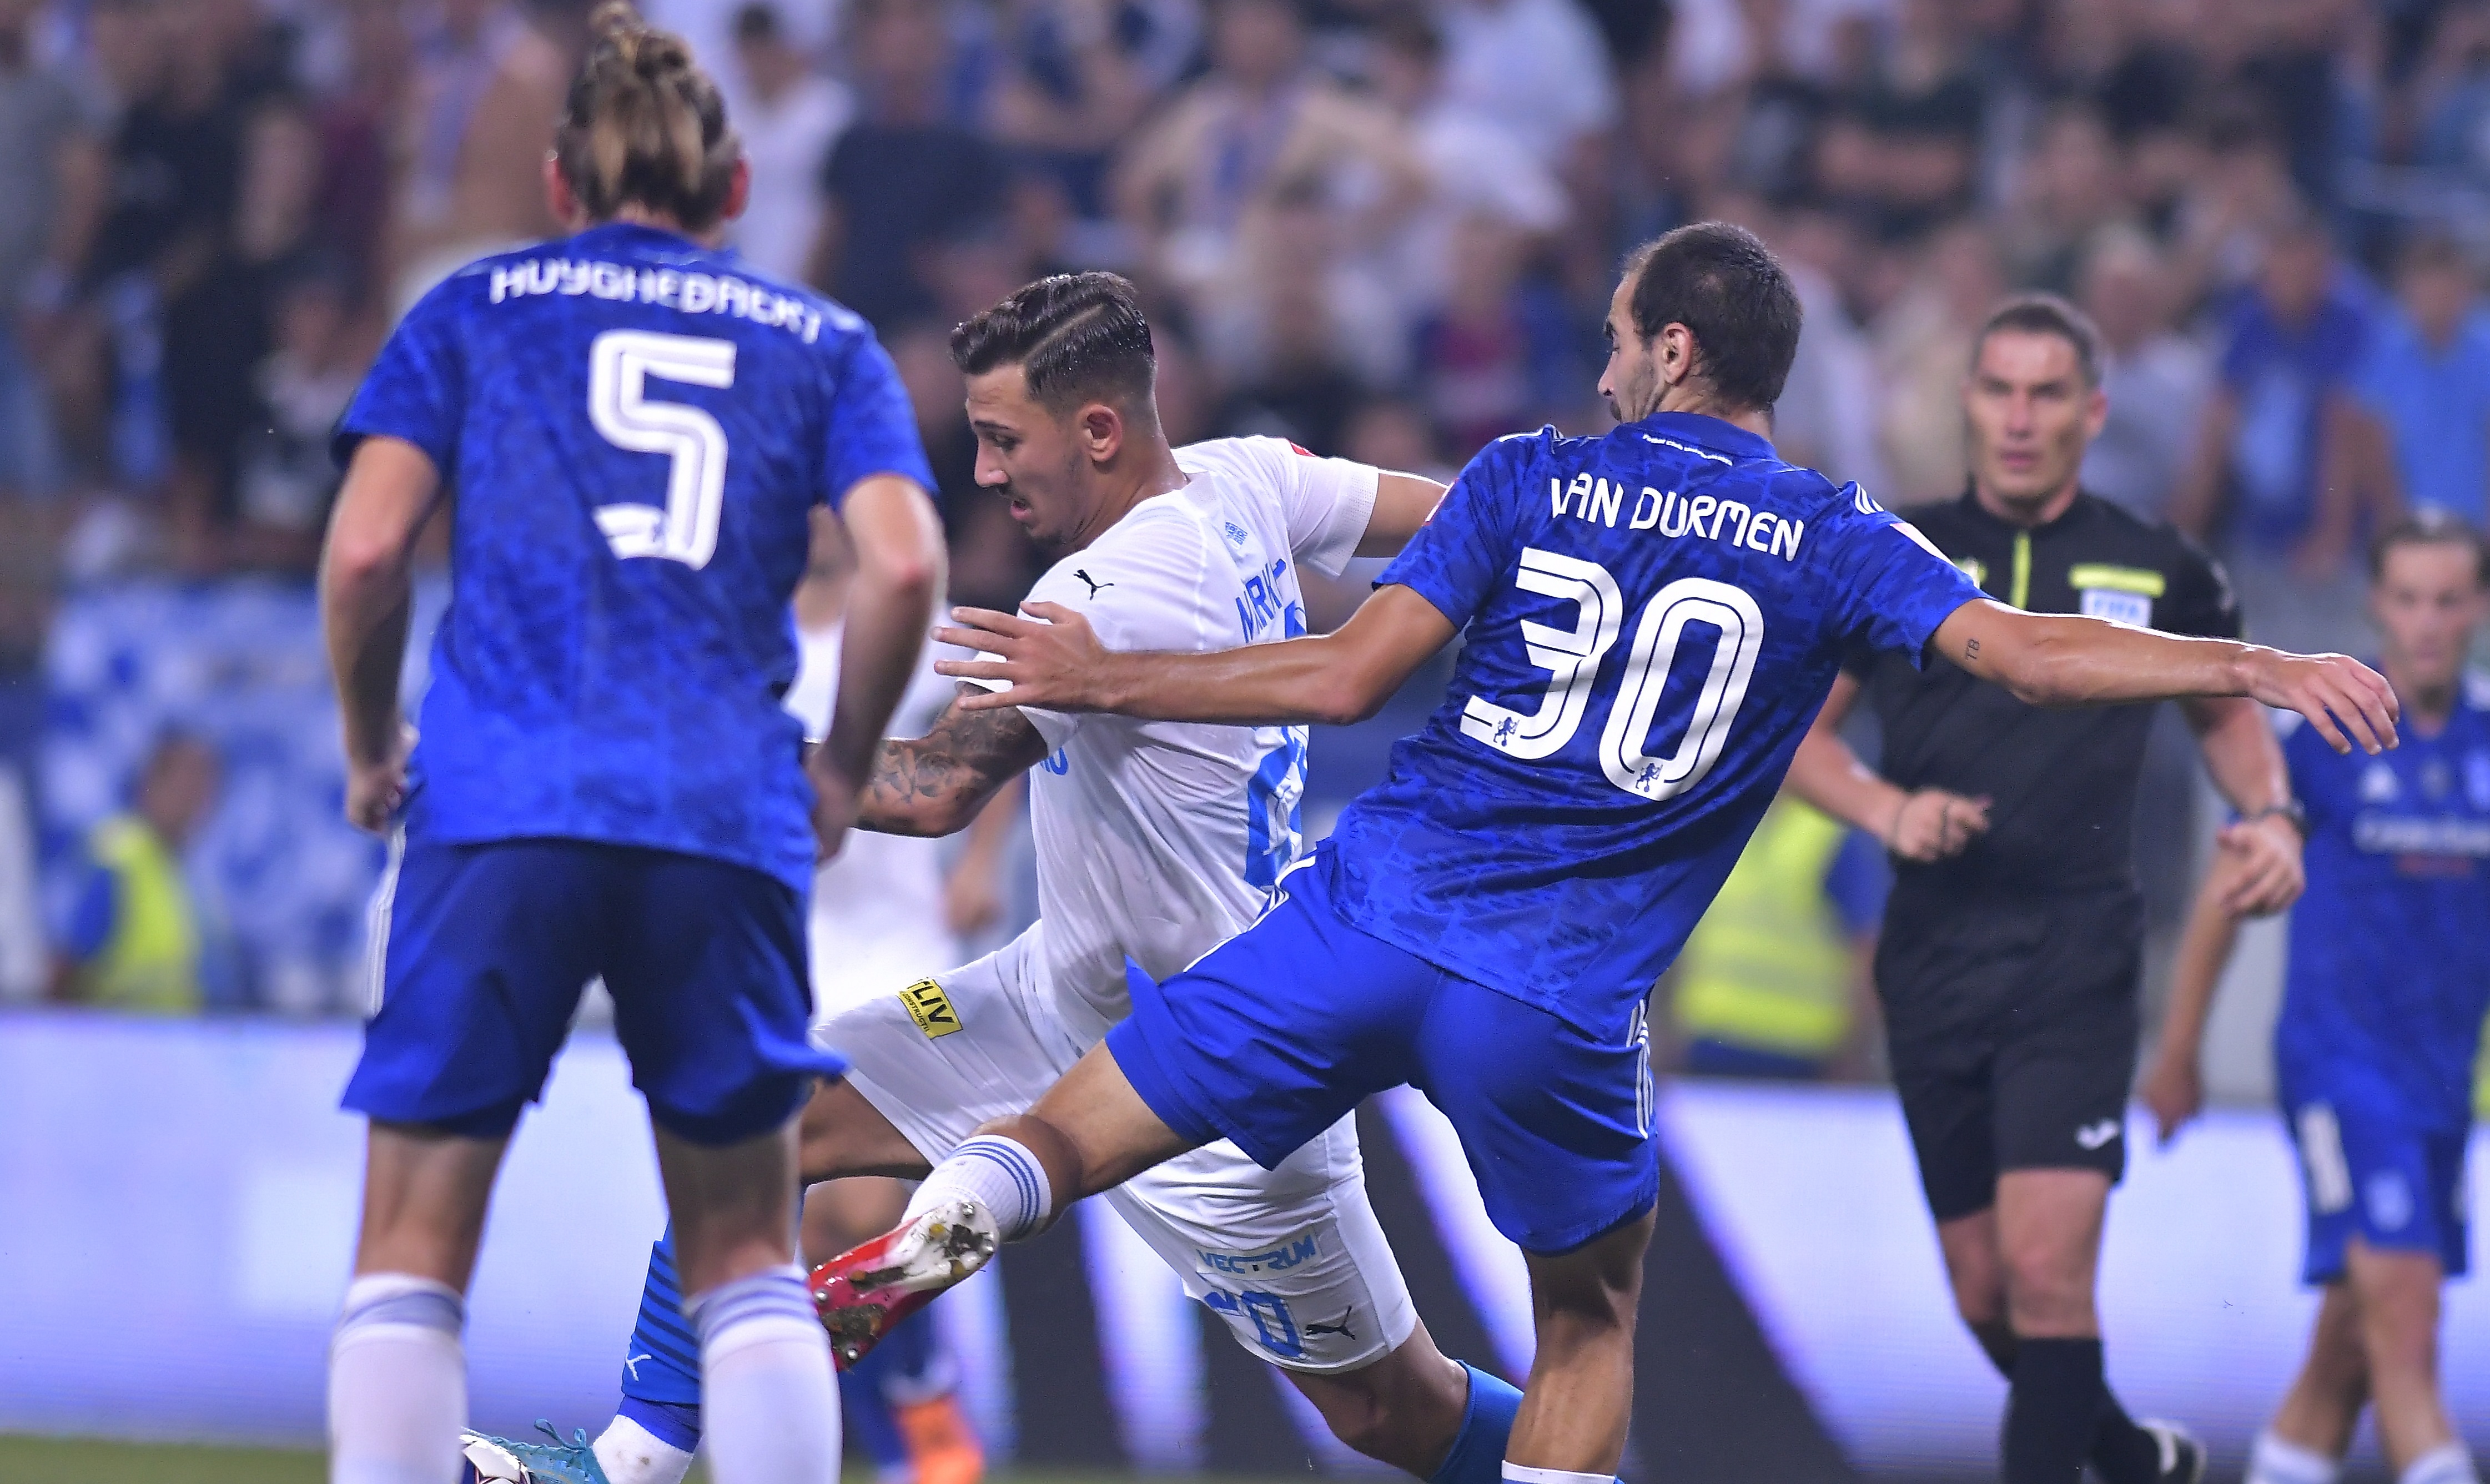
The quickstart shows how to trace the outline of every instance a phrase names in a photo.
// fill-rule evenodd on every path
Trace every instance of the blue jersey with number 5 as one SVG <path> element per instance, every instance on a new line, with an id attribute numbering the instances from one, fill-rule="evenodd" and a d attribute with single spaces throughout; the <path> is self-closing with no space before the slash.
<path id="1" fill-rule="evenodd" d="M 1713 418 L 1663 413 L 1591 440 L 1515 434 L 1483 450 L 1380 583 L 1408 586 L 1467 633 L 1447 699 L 1420 733 L 1397 744 L 1389 778 L 1348 806 L 1335 834 L 1333 893 L 1355 925 L 1462 976 L 1543 1007 L 1594 1033 L 1621 1033 L 1723 883 L 1778 788 L 1845 654 L 1867 645 L 1919 656 L 1939 623 L 1981 591 L 1860 489 L 1779 461 L 1767 441 Z"/>
<path id="2" fill-rule="evenodd" d="M 414 772 L 434 829 L 455 842 L 553 836 L 665 849 L 742 863 L 805 888 L 814 859 L 797 724 L 779 705 L 796 668 L 789 603 L 807 560 L 809 513 L 877 473 L 932 484 L 912 413 L 887 357 L 853 313 L 670 233 L 620 222 L 473 264 L 430 292 L 397 328 L 339 426 L 340 458 L 363 436 L 394 436 L 424 451 L 452 490 L 453 599 L 437 634 Z"/>

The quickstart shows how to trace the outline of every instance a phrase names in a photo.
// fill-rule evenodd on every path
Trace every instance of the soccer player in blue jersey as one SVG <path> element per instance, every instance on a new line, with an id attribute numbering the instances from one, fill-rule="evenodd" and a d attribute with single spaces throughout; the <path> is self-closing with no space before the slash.
<path id="1" fill-rule="evenodd" d="M 723 1484 L 818 1484 L 839 1469 L 831 1356 L 795 1262 L 796 1111 L 843 1063 L 809 1043 L 803 905 L 817 855 L 837 846 L 887 717 L 913 667 L 942 567 L 928 472 L 895 371 L 858 319 L 814 295 L 757 276 L 715 246 L 749 179 L 715 89 L 680 42 L 609 4 L 567 99 L 546 175 L 553 209 L 576 235 L 473 264 L 430 293 L 397 329 L 340 425 L 349 469 L 323 563 L 323 621 L 343 712 L 350 818 L 372 830 L 397 820 L 391 868 L 373 914 L 379 997 L 344 1104 L 370 1119 L 362 1236 L 329 1363 L 333 1484 L 435 1484 L 454 1477 L 464 1418 L 463 1303 L 497 1167 L 522 1107 L 538 1094 L 586 981 L 601 975 L 651 1117 L 707 1382 L 712 1475 Z M 780 698 L 796 667 L 790 614 L 814 509 L 836 508 L 857 553 L 835 719 L 809 770 Z M 453 587 L 414 753 L 396 710 L 414 538 L 441 504 L 455 503 Z"/>
<path id="2" fill-rule="evenodd" d="M 2251 1457 L 2249 1484 L 2335 1484 L 2362 1407 L 2374 1403 L 2379 1440 L 2401 1484 L 2476 1484 L 2475 1465 L 2448 1419 L 2438 1385 L 2438 1324 L 2443 1281 L 2469 1268 L 2463 1171 L 2472 1124 L 2474 1065 L 2490 999 L 2490 689 L 2466 674 L 2470 636 L 2490 613 L 2490 550 L 2463 519 L 2433 510 L 2387 528 L 2372 547 L 2370 605 L 2386 675 L 2408 705 L 2406 744 L 2390 757 L 2340 757 L 2300 727 L 2283 743 L 2294 791 L 2305 815 L 2307 891 L 2290 922 L 2286 992 L 2274 1037 L 2278 1091 L 2300 1156 L 2309 1220 L 2303 1279 L 2325 1289 L 2305 1363 Z M 2235 871 L 2222 861 L 2209 880 L 2183 941 L 2163 1039 L 2141 1090 L 2169 1138 L 2202 1107 L 2198 1050 L 2213 994 L 2235 939 L 2238 916 L 2227 899 Z"/>
<path id="3" fill-rule="evenodd" d="M 832 1307 L 897 1315 L 1081 1197 L 1222 1135 L 1269 1164 L 1375 1091 L 1407 1081 L 1433 1099 L 1457 1128 L 1491 1220 L 1526 1253 L 1539 1344 L 1504 1473 L 1531 1484 L 1599 1484 L 1618 1466 L 1630 1404 L 1633 1322 L 1657 1187 L 1644 999 L 1736 860 L 1847 652 L 1866 645 L 1954 663 L 2053 705 L 2242 692 L 2302 711 L 2330 742 L 2374 749 L 2393 742 L 2393 698 L 2362 666 L 1997 605 L 1865 493 L 1775 459 L 1767 435 L 1801 319 L 1789 278 L 1751 233 L 1717 222 L 1670 232 L 1631 257 L 1607 319 L 1613 351 L 1601 384 L 1621 424 L 1604 437 L 1508 436 L 1476 457 L 1356 617 L 1335 633 L 1207 655 L 1109 654 L 1069 608 L 968 615 L 976 629 L 941 631 L 1001 656 L 937 668 L 1014 687 L 990 703 L 1234 722 L 1362 718 L 1465 627 L 1450 696 L 1422 732 L 1396 746 L 1390 777 L 1353 802 L 1313 858 L 1281 878 L 1258 922 L 1161 986 L 1136 985 L 1134 1013 L 1024 1115 L 991 1123 L 928 1177 L 906 1223 L 835 1266 Z"/>

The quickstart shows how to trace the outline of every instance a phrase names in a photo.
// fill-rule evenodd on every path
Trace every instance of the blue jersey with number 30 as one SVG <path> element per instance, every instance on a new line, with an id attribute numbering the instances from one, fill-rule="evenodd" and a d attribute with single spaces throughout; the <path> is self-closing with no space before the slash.
<path id="1" fill-rule="evenodd" d="M 788 603 L 806 564 L 810 511 L 878 473 L 932 484 L 910 407 L 889 361 L 855 315 L 668 232 L 620 222 L 473 264 L 430 292 L 398 327 L 339 426 L 340 457 L 364 435 L 395 436 L 424 451 L 454 492 L 453 601 L 437 633 L 414 771 L 435 832 L 453 842 L 550 836 L 652 847 L 727 859 L 806 887 L 815 858 L 796 723 L 778 704 L 796 668 Z"/>
<path id="2" fill-rule="evenodd" d="M 1349 805 L 1335 832 L 1333 894 L 1351 923 L 1455 974 L 1538 1005 L 1592 1033 L 1621 1032 L 1713 898 L 1777 790 L 1844 655 L 1865 645 L 1919 656 L 1938 625 L 1981 590 L 1862 491 L 1779 461 L 1765 440 L 1713 418 L 1663 413 L 1591 440 L 1518 434 L 1489 446 L 1464 471 L 1433 518 L 1379 581 L 1410 587 L 1468 633 L 1446 701 L 1419 734 L 1397 744 L 1389 779 Z"/>

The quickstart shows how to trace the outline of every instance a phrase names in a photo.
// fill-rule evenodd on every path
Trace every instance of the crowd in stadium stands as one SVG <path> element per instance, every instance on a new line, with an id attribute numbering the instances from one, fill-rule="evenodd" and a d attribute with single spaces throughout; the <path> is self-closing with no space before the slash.
<path id="1" fill-rule="evenodd" d="M 1963 489 L 1958 383 L 1972 328 L 2010 287 L 2060 290 L 2094 313 L 2109 338 L 2110 421 L 2085 471 L 2099 492 L 2203 537 L 2230 563 L 2256 635 L 2299 648 L 2362 648 L 2356 567 L 2361 533 L 2399 502 L 2484 516 L 2490 484 L 2490 2 L 2445 0 L 643 0 L 651 20 L 685 33 L 726 90 L 756 182 L 736 244 L 759 267 L 819 285 L 870 318 L 901 366 L 947 501 L 956 597 L 997 605 L 1024 592 L 1038 564 L 997 502 L 976 499 L 947 327 L 1042 272 L 1107 265 L 1136 277 L 1152 303 L 1171 436 L 1273 431 L 1312 449 L 1442 474 L 1497 433 L 1541 424 L 1598 429 L 1599 322 L 1619 255 L 1662 229 L 1708 216 L 1750 223 L 1793 266 L 1809 316 L 1778 418 L 1781 451 L 1903 508 Z M 0 785 L 14 763 L 29 805 L 0 787 L 0 857 L 39 840 L 56 881 L 89 880 L 96 847 L 43 804 L 58 614 L 113 584 L 305 582 L 336 483 L 325 437 L 392 317 L 461 261 L 551 231 L 540 170 L 589 0 L 0 0 Z M 55 959 L 86 946 L 73 885 L 41 910 Z M 125 738 L 115 790 L 133 808 L 151 742 Z M 25 930 L 0 860 L 0 941 Z"/>

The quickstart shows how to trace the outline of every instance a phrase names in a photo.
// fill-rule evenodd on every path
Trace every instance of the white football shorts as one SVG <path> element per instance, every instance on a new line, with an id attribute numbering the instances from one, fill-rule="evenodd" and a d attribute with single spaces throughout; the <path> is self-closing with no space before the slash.
<path id="1" fill-rule="evenodd" d="M 1179 1276 L 1188 1294 L 1219 1312 L 1244 1348 L 1285 1368 L 1317 1373 L 1341 1372 L 1374 1362 L 1406 1339 L 1416 1324 L 1414 1304 L 1367 1197 L 1354 1121 L 1346 1117 L 1267 1172 L 1227 1140 L 1206 1146 L 1140 1176 L 1102 1196 Z M 1040 983 L 1041 922 L 986 958 L 855 1005 L 815 1032 L 816 1039 L 851 1060 L 850 1081 L 929 1162 L 939 1161 L 990 1120 L 1024 1112 L 1086 1050 L 1048 1004 Z"/>

